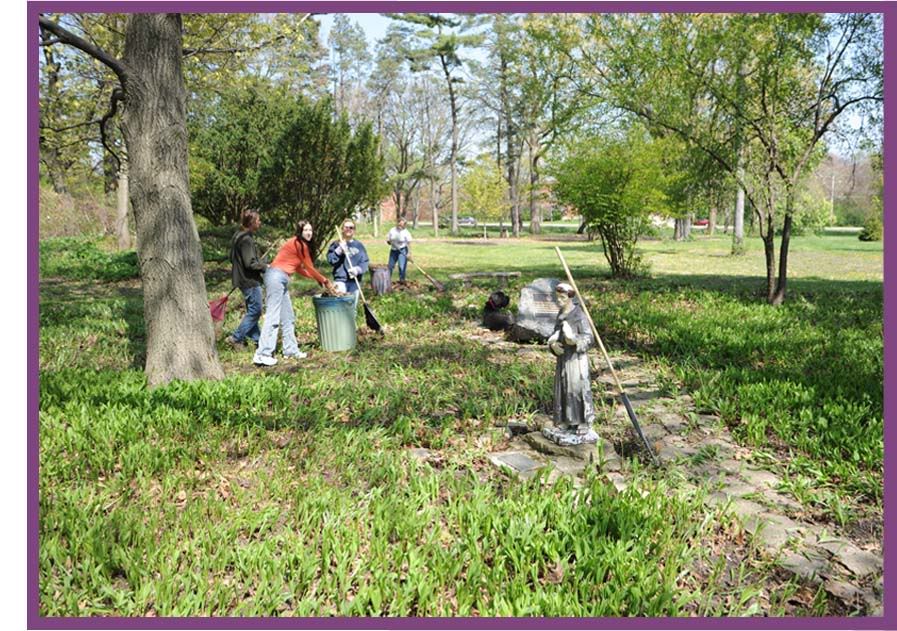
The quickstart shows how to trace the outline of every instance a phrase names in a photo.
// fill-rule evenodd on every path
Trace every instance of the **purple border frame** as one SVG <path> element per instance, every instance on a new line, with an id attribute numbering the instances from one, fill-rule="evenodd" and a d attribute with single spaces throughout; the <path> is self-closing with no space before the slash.
<path id="1" fill-rule="evenodd" d="M 535 1 L 498 2 L 374 1 L 246 1 L 225 2 L 214 0 L 107 2 L 46 0 L 27 3 L 27 235 L 27 375 L 27 628 L 32 629 L 249 629 L 260 628 L 283 629 L 309 628 L 332 629 L 538 629 L 542 628 L 573 629 L 602 628 L 641 629 L 897 629 L 897 609 L 885 602 L 884 617 L 844 618 L 552 618 L 212 618 L 84 618 L 39 616 L 38 512 L 39 396 L 39 290 L 38 59 L 38 29 L 34 27 L 39 13 L 62 9 L 68 12 L 280 12 L 369 13 L 389 11 L 416 12 L 611 12 L 630 11 L 721 12 L 744 11 L 769 12 L 823 12 L 864 11 L 884 13 L 885 61 L 897 40 L 893 33 L 897 19 L 897 2 L 813 2 L 627 1 L 623 2 Z M 897 361 L 897 349 L 889 334 L 896 322 L 894 293 L 884 281 L 884 445 L 895 445 L 897 429 L 891 420 L 897 412 L 897 405 L 889 387 L 897 384 L 890 369 Z M 884 594 L 893 593 L 888 578 L 895 570 L 896 549 L 886 541 L 887 525 L 893 522 L 895 457 L 884 451 Z M 894 214 L 897 201 L 897 161 L 890 157 L 884 160 L 884 220 L 885 242 L 897 237 Z M 895 100 L 895 62 L 884 64 L 885 107 L 884 144 L 890 148 L 897 140 L 897 128 L 887 120 L 888 104 Z M 883 276 L 897 269 L 897 255 L 885 248 Z"/>

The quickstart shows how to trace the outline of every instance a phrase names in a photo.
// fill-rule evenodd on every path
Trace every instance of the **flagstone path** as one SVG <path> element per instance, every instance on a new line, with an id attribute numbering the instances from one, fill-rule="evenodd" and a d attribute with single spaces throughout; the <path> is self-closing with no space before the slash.
<path id="1" fill-rule="evenodd" d="M 780 476 L 756 463 L 752 450 L 738 445 L 727 428 L 714 416 L 697 413 L 689 395 L 669 395 L 658 385 L 656 376 L 635 356 L 620 355 L 611 358 L 649 442 L 653 445 L 666 473 L 682 481 L 676 487 L 684 493 L 703 487 L 707 492 L 707 503 L 734 512 L 764 554 L 769 555 L 786 572 L 814 585 L 822 585 L 828 594 L 841 602 L 848 612 L 874 616 L 882 616 L 882 541 L 862 542 L 829 533 L 825 526 L 802 518 L 809 513 L 795 498 L 780 489 Z M 596 421 L 596 429 L 605 439 L 597 446 L 559 447 L 539 434 L 537 426 L 551 422 L 545 415 L 525 423 L 511 423 L 507 429 L 511 438 L 507 448 L 490 455 L 490 460 L 505 471 L 524 478 L 534 475 L 541 467 L 549 467 L 548 482 L 569 474 L 580 484 L 588 467 L 597 467 L 608 483 L 621 492 L 633 481 L 629 473 L 630 457 L 641 457 L 646 465 L 651 462 L 632 429 L 624 408 L 609 398 L 614 389 L 609 371 L 603 371 L 595 379 L 596 408 L 603 389 L 606 394 L 608 418 Z M 547 356 L 543 348 L 506 342 L 501 334 L 480 329 L 471 336 L 498 352 Z"/>

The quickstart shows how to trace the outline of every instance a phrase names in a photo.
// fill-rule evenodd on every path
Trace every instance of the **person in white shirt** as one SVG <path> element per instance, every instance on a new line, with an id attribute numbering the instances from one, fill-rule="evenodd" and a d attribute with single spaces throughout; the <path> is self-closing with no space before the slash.
<path id="1" fill-rule="evenodd" d="M 387 236 L 387 242 L 390 246 L 388 266 L 391 278 L 396 263 L 398 263 L 399 269 L 400 283 L 405 283 L 407 261 L 410 254 L 410 244 L 412 237 L 406 226 L 406 220 L 400 217 L 396 226 L 391 228 Z"/>

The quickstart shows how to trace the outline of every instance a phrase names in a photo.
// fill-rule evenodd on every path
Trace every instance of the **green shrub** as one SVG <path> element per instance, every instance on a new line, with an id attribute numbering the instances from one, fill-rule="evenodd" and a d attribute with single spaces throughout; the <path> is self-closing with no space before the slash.
<path id="1" fill-rule="evenodd" d="M 863 229 L 859 235 L 859 240 L 864 241 L 881 241 L 883 238 L 883 224 L 881 216 L 878 212 L 871 212 L 866 218 Z"/>

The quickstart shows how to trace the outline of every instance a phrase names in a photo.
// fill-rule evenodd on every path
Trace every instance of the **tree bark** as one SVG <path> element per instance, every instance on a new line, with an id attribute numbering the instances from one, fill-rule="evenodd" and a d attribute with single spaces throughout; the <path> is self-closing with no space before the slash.
<path id="1" fill-rule="evenodd" d="M 533 148 L 530 144 L 529 154 L 530 158 L 530 188 L 529 195 L 530 217 L 530 234 L 541 234 L 541 216 L 536 203 L 536 190 L 539 178 L 538 167 L 539 154 Z"/>
<path id="2" fill-rule="evenodd" d="M 435 178 L 430 181 L 430 200 L 432 211 L 432 225 L 434 232 L 434 237 L 438 239 L 438 233 L 439 229 L 438 222 L 438 202 L 436 196 L 436 187 Z"/>
<path id="3" fill-rule="evenodd" d="M 732 248 L 732 254 L 744 254 L 744 208 L 745 194 L 743 189 L 740 186 L 737 191 L 734 213 L 733 241 Z"/>
<path id="4" fill-rule="evenodd" d="M 102 162 L 103 168 L 103 181 L 104 193 L 108 195 L 116 190 L 119 182 L 119 169 L 115 157 L 108 151 L 104 149 Z"/>
<path id="5" fill-rule="evenodd" d="M 786 206 L 781 237 L 778 276 L 776 282 L 774 291 L 769 301 L 770 305 L 779 305 L 783 303 L 786 295 L 788 255 L 790 243 L 790 234 L 792 230 L 793 216 L 794 190 L 790 186 L 786 188 Z"/>
<path id="6" fill-rule="evenodd" d="M 687 216 L 685 217 L 675 219 L 674 240 L 681 241 L 687 240 L 690 236 L 691 224 L 691 216 Z"/>
<path id="7" fill-rule="evenodd" d="M 713 236 L 715 232 L 717 220 L 717 215 L 718 211 L 717 207 L 717 203 L 718 202 L 714 201 L 710 209 L 709 213 L 709 217 L 707 229 L 707 236 Z"/>
<path id="8" fill-rule="evenodd" d="M 451 192 L 451 233 L 453 236 L 458 234 L 458 199 L 457 166 L 458 138 L 459 135 L 457 119 L 458 115 L 457 98 L 454 90 L 452 78 L 447 62 L 446 57 L 440 57 L 445 78 L 447 82 L 450 101 L 450 105 L 452 125 L 452 136 L 450 162 Z"/>
<path id="9" fill-rule="evenodd" d="M 122 127 L 128 150 L 130 177 L 130 194 L 138 238 L 138 256 L 144 292 L 144 316 L 147 329 L 146 375 L 150 387 L 176 380 L 217 379 L 224 376 L 219 362 L 208 304 L 199 236 L 193 218 L 188 182 L 187 160 L 186 93 L 182 68 L 182 22 L 179 14 L 133 14 L 128 21 L 123 62 L 127 70 L 127 81 L 124 86 L 126 103 Z"/>
<path id="10" fill-rule="evenodd" d="M 122 159 L 120 171 L 118 175 L 117 196 L 116 230 L 118 249 L 121 251 L 130 250 L 132 246 L 128 218 L 129 179 L 127 168 L 127 162 Z"/>
<path id="11" fill-rule="evenodd" d="M 775 275 L 776 271 L 775 264 L 775 256 L 774 231 L 770 230 L 762 235 L 766 265 L 767 287 L 767 302 L 773 305 L 773 298 L 775 294 Z"/>

